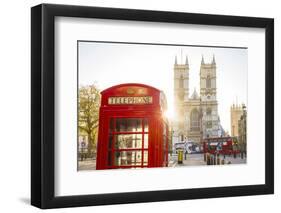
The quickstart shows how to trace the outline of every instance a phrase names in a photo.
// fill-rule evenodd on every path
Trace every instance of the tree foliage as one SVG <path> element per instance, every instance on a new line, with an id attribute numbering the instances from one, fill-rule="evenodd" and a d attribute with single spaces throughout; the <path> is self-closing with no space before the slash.
<path id="1" fill-rule="evenodd" d="M 79 135 L 85 135 L 85 133 L 88 137 L 88 153 L 93 153 L 96 149 L 97 141 L 98 127 L 99 115 L 100 97 L 100 93 L 96 86 L 94 85 L 90 85 L 88 86 L 84 86 L 79 88 L 79 110 L 78 121 Z"/>

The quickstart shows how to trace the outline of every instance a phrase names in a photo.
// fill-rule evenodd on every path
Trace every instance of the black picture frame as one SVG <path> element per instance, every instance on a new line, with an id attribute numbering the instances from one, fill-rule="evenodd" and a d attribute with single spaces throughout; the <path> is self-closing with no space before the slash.
<path id="1" fill-rule="evenodd" d="M 215 15 L 187 13 L 156 11 L 123 9 L 119 9 L 96 7 L 43 4 L 31 8 L 31 204 L 37 207 L 45 209 L 50 208 L 85 206 L 130 203 L 163 201 L 204 198 L 211 198 L 268 194 L 274 194 L 274 20 L 269 18 L 264 18 L 233 16 Z M 264 28 L 266 36 L 265 59 L 265 103 L 266 101 L 265 114 L 265 184 L 258 185 L 231 186 L 208 188 L 169 190 L 103 194 L 63 196 L 57 197 L 54 195 L 55 183 L 54 159 L 55 119 L 55 71 L 54 64 L 55 56 L 54 52 L 55 48 L 54 39 L 54 21 L 57 16 L 71 17 L 92 18 L 154 22 L 191 24 L 246 27 L 255 28 Z"/>

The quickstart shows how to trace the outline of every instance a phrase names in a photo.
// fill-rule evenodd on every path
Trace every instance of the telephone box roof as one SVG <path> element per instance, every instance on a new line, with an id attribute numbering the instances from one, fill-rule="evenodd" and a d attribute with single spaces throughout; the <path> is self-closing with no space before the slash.
<path id="1" fill-rule="evenodd" d="M 162 92 L 160 90 L 156 88 L 145 84 L 135 83 L 123 83 L 125 84 L 121 84 L 110 87 L 102 91 L 101 90 L 101 94 L 103 94 L 109 91 L 111 91 L 119 88 L 126 87 L 139 87 L 148 88 L 154 90 L 158 92 Z"/>

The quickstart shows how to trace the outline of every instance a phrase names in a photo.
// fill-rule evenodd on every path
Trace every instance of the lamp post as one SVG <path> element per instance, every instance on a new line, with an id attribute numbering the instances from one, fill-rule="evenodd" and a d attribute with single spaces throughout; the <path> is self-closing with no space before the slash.
<path id="1" fill-rule="evenodd" d="M 84 142 L 84 137 L 83 140 L 81 143 L 81 161 L 83 161 L 84 153 L 84 149 L 86 145 L 85 140 Z"/>

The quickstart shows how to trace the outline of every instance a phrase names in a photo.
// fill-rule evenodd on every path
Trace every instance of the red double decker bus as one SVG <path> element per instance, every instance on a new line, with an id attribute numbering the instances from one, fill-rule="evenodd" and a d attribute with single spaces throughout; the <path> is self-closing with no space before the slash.
<path id="1" fill-rule="evenodd" d="M 203 141 L 203 149 L 204 153 L 216 154 L 220 154 L 227 155 L 236 154 L 240 153 L 237 142 L 237 138 L 233 137 L 217 137 L 215 138 L 205 138 Z"/>

